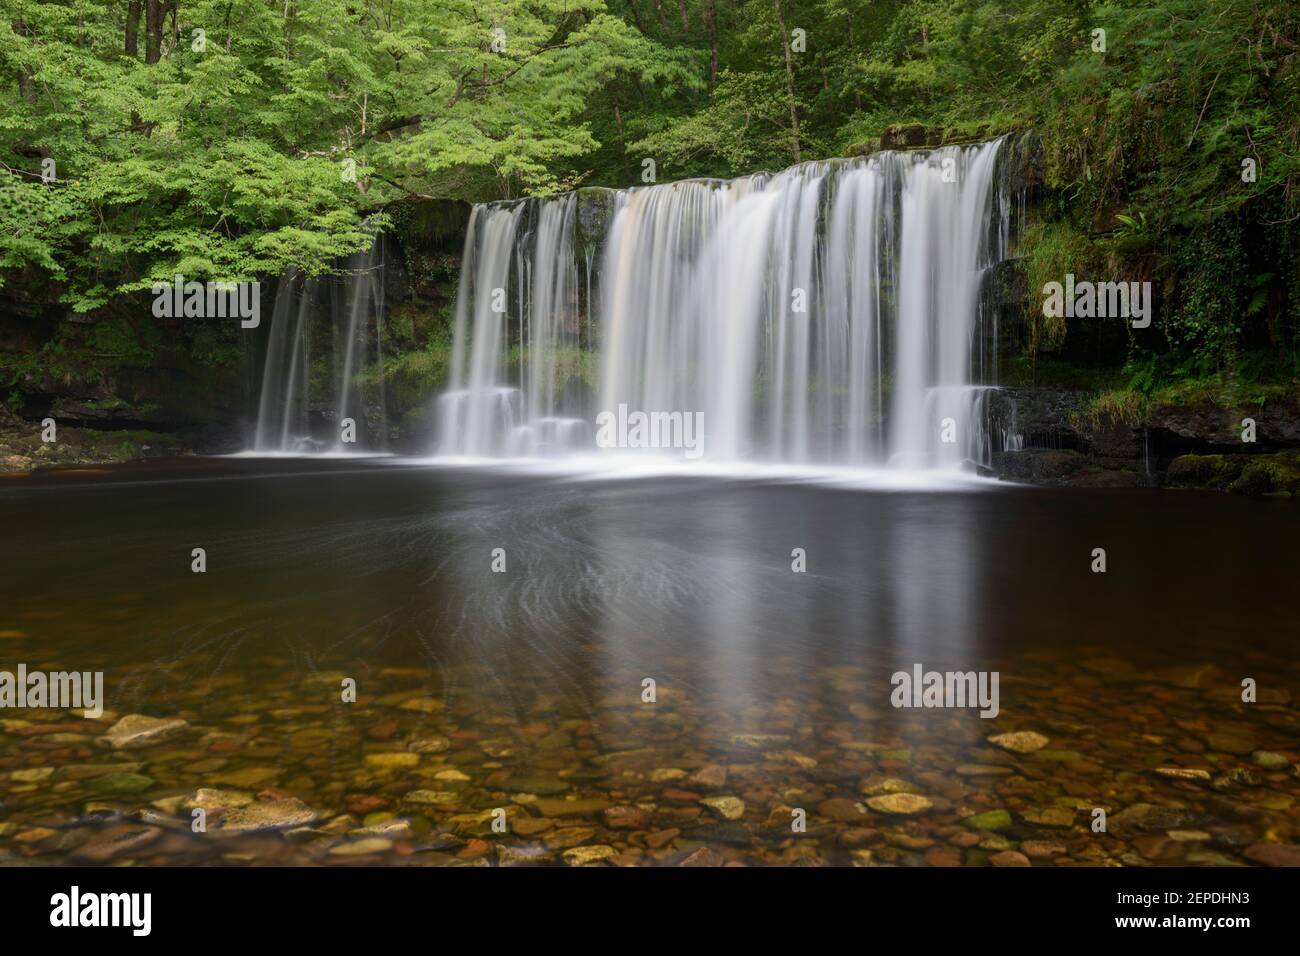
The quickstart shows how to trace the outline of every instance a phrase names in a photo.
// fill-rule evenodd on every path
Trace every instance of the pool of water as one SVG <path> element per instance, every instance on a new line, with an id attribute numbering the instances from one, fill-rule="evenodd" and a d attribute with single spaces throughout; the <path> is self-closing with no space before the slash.
<path id="1" fill-rule="evenodd" d="M 93 720 L 59 709 L 0 709 L 0 863 L 282 864 L 947 865 L 1233 865 L 1293 861 L 1300 822 L 1295 587 L 1297 512 L 1290 502 L 1152 490 L 1048 490 L 989 485 L 918 491 L 667 474 L 636 479 L 413 464 L 399 459 L 198 459 L 40 474 L 0 482 L 0 670 L 104 672 L 105 713 Z M 969 707 L 895 708 L 893 674 L 935 670 L 999 675 L 996 718 Z M 193 549 L 205 549 L 206 572 L 192 571 Z"/>

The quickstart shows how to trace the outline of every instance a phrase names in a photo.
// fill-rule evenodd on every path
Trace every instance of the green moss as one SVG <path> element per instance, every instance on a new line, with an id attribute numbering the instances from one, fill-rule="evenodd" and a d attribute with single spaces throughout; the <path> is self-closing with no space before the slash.
<path id="1" fill-rule="evenodd" d="M 1171 462 L 1166 478 L 1167 483 L 1174 487 L 1213 489 L 1254 496 L 1267 495 L 1300 496 L 1300 451 L 1289 451 L 1271 455 L 1183 455 Z"/>

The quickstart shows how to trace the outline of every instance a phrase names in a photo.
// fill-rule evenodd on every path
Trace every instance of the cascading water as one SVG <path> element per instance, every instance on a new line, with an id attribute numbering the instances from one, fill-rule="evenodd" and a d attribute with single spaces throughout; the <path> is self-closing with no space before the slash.
<path id="1" fill-rule="evenodd" d="M 325 278 L 305 277 L 296 272 L 285 273 L 278 282 L 263 367 L 253 451 L 267 453 L 341 452 L 382 447 L 384 395 L 382 356 L 384 297 L 382 244 L 377 240 L 370 250 L 349 256 L 341 276 Z M 369 370 L 374 400 L 367 402 L 358 381 Z M 344 421 L 353 420 L 357 442 L 345 441 Z M 313 367 L 330 369 L 330 375 L 313 374 Z"/>
<path id="2" fill-rule="evenodd" d="M 995 174 L 1001 142 L 813 163 L 730 181 L 688 181 L 620 191 L 587 190 L 551 201 L 531 200 L 475 206 L 466 242 L 455 326 L 450 388 L 440 399 L 439 455 L 499 457 L 595 453 L 597 415 L 621 408 L 648 413 L 702 413 L 704 456 L 713 461 L 920 467 L 986 465 L 996 442 L 988 421 L 993 363 L 986 361 L 981 290 L 985 273 L 1006 254 L 1010 201 L 998 193 Z M 584 205 L 602 195 L 609 208 L 597 260 L 575 240 Z M 584 293 L 576 275 L 580 260 L 597 264 L 594 289 Z M 589 377 L 584 333 L 600 372 Z"/>

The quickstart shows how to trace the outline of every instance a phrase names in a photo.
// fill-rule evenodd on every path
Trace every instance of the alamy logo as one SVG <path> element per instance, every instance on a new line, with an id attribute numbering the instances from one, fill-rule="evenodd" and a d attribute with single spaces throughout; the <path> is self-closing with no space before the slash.
<path id="1" fill-rule="evenodd" d="M 84 717 L 94 719 L 103 714 L 103 672 L 54 672 L 28 671 L 25 664 L 19 664 L 16 672 L 0 671 L 0 708 L 33 708 L 84 709 Z"/>
<path id="2" fill-rule="evenodd" d="M 130 927 L 136 937 L 148 936 L 151 931 L 151 893 L 81 893 L 78 886 L 73 885 L 69 893 L 57 893 L 51 897 L 50 925 L 56 927 Z"/>
<path id="3" fill-rule="evenodd" d="M 256 282 L 225 283 L 192 281 L 184 282 L 182 275 L 176 274 L 172 285 L 158 281 L 151 287 L 155 298 L 153 305 L 153 316 L 160 318 L 240 318 L 241 328 L 256 328 L 260 323 L 260 284 Z"/>
<path id="4" fill-rule="evenodd" d="M 686 459 L 697 459 L 702 456 L 703 412 L 629 412 L 627 404 L 619 404 L 617 412 L 603 411 L 597 415 L 597 445 L 602 448 L 659 449 L 684 449 Z"/>
<path id="5" fill-rule="evenodd" d="M 999 672 L 950 672 L 924 671 L 920 663 L 914 665 L 912 672 L 900 671 L 892 674 L 891 683 L 894 687 L 890 699 L 895 708 L 959 708 L 980 707 L 980 718 L 995 718 L 999 712 Z"/>
<path id="6" fill-rule="evenodd" d="M 1093 318 L 1121 317 L 1134 319 L 1131 324 L 1134 329 L 1148 328 L 1151 324 L 1152 292 L 1151 282 L 1106 282 L 1076 281 L 1072 273 L 1065 276 L 1065 283 L 1049 282 L 1043 287 L 1044 300 L 1043 315 L 1049 318 Z"/>

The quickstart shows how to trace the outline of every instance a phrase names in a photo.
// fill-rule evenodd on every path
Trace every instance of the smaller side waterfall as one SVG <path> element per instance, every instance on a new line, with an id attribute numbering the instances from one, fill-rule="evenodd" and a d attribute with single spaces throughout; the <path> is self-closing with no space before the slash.
<path id="1" fill-rule="evenodd" d="M 474 457 L 535 456 L 579 449 L 591 439 L 586 419 L 562 411 L 562 391 L 572 370 L 586 358 L 581 351 L 578 264 L 574 249 L 576 198 L 571 194 L 550 202 L 527 201 L 474 208 L 469 225 L 456 308 L 449 389 L 439 397 L 438 413 L 444 453 Z M 512 372 L 510 385 L 502 378 L 502 364 Z"/>
<path id="2" fill-rule="evenodd" d="M 384 261 L 382 242 L 378 239 L 370 250 L 349 256 L 338 276 L 306 277 L 292 270 L 277 281 L 271 324 L 266 342 L 252 451 L 293 454 L 382 450 L 385 444 L 386 424 L 383 367 Z"/>

